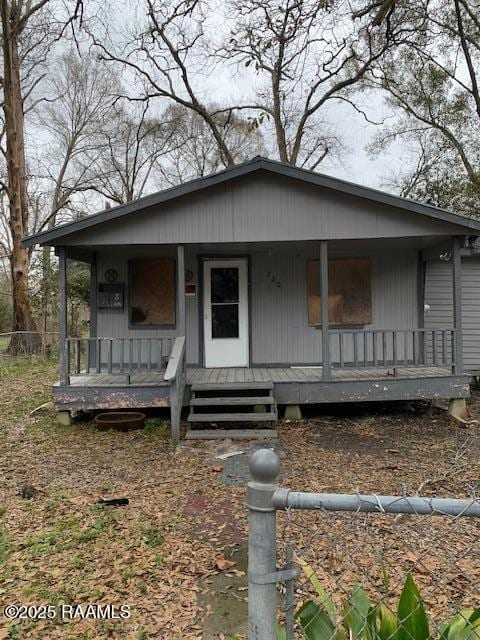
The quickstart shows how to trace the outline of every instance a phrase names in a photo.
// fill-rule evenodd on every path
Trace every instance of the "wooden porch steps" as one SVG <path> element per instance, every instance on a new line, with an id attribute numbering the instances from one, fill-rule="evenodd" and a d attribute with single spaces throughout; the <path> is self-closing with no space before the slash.
<path id="1" fill-rule="evenodd" d="M 277 404 L 273 394 L 273 382 L 267 382 L 207 383 L 194 384 L 191 388 L 190 413 L 187 420 L 192 426 L 186 434 L 186 439 L 255 438 L 268 438 L 277 437 L 277 431 L 272 428 L 248 429 L 247 424 L 268 422 L 272 424 L 278 420 Z M 217 423 L 245 423 L 246 428 L 216 428 Z"/>
<path id="2" fill-rule="evenodd" d="M 216 390 L 223 391 L 257 390 L 273 390 L 274 385 L 272 380 L 262 382 L 240 382 L 224 383 L 220 382 L 214 383 L 199 383 L 193 384 L 191 388 L 192 392 L 203 391 L 212 391 Z"/>
<path id="3" fill-rule="evenodd" d="M 230 438 L 231 439 L 245 440 L 260 439 L 274 439 L 278 437 L 277 429 L 246 429 L 217 429 L 191 430 L 187 432 L 186 439 L 193 440 L 197 439 L 208 440 L 214 440 Z"/>
<path id="4" fill-rule="evenodd" d="M 272 400 L 271 396 L 247 396 L 241 397 L 208 397 L 192 398 L 189 406 L 207 406 L 238 405 L 243 406 L 254 405 L 270 405 Z"/>
<path id="5" fill-rule="evenodd" d="M 189 422 L 203 423 L 210 422 L 242 422 L 246 421 L 251 422 L 276 421 L 277 418 L 275 412 L 239 412 L 237 413 L 214 413 L 190 414 L 188 418 Z"/>

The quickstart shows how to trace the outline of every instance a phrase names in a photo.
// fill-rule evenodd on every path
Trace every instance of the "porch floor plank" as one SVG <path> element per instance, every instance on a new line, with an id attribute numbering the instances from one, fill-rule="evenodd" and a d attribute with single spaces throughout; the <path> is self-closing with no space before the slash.
<path id="1" fill-rule="evenodd" d="M 227 377 L 227 371 L 224 369 L 220 369 L 219 377 L 218 380 L 219 384 L 224 383 L 226 383 Z"/>
<path id="2" fill-rule="evenodd" d="M 253 382 L 254 380 L 253 370 L 250 368 L 249 368 L 245 370 L 245 381 L 248 382 Z"/>
<path id="3" fill-rule="evenodd" d="M 195 384 L 195 383 L 199 377 L 200 375 L 200 369 L 192 369 L 190 370 L 191 374 L 190 373 L 191 376 L 189 382 L 191 384 Z"/>
<path id="4" fill-rule="evenodd" d="M 258 375 L 258 381 L 261 382 L 265 382 L 269 380 L 268 373 L 269 372 L 265 369 L 262 368 L 253 370 L 256 372 L 254 375 Z"/>
<path id="5" fill-rule="evenodd" d="M 291 369 L 292 373 L 296 378 L 297 381 L 304 382 L 308 382 L 314 379 L 314 380 L 321 379 L 322 373 L 322 369 L 311 370 L 312 372 L 311 374 L 309 369 L 295 367 Z"/>

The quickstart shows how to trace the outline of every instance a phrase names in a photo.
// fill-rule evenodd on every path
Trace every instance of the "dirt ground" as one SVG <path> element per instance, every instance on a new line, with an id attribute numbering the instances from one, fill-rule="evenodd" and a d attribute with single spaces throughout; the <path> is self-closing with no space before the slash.
<path id="1" fill-rule="evenodd" d="M 70 427 L 58 427 L 52 414 L 28 415 L 31 410 L 49 399 L 49 388 L 56 375 L 56 364 L 17 362 L 4 358 L 0 363 L 0 638 L 124 639 L 243 638 L 246 606 L 245 565 L 246 521 L 243 466 L 214 459 L 218 441 L 174 449 L 169 441 L 168 424 L 161 416 L 150 418 L 144 431 L 126 433 L 98 432 L 90 422 L 79 422 Z M 303 421 L 279 424 L 283 472 L 281 484 L 295 490 L 391 493 L 414 493 L 420 488 L 425 495 L 467 497 L 480 486 L 477 422 L 466 428 L 451 420 L 444 411 L 423 404 L 405 403 L 397 405 L 311 408 Z M 10 621 L 1 615 L 4 605 L 23 604 L 99 603 L 131 606 L 128 620 L 70 620 Z M 298 546 L 310 547 L 316 530 L 313 521 L 289 522 L 288 515 L 280 514 L 280 528 L 296 535 Z M 128 497 L 128 506 L 109 508 L 96 504 L 101 497 Z M 471 402 L 472 419 L 480 415 L 478 397 Z M 356 536 L 353 527 L 345 535 Z M 407 553 L 397 545 L 395 553 Z M 342 538 L 336 531 L 335 544 Z"/>

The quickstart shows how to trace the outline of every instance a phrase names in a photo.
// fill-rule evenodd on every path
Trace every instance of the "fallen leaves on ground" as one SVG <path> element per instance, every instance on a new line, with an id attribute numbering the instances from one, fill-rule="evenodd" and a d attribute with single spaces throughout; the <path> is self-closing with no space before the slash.
<path id="1" fill-rule="evenodd" d="M 236 564 L 235 563 L 235 562 L 227 559 L 222 555 L 224 554 L 217 554 L 214 558 L 214 563 L 217 569 L 221 571 L 224 571 L 229 568 Z"/>
<path id="2" fill-rule="evenodd" d="M 31 410 L 49 399 L 49 387 L 56 377 L 56 365 L 40 362 L 3 364 L 0 359 L 0 601 L 29 604 L 62 603 L 128 604 L 132 607 L 129 620 L 7 622 L 1 618 L 0 629 L 12 638 L 50 640 L 104 640 L 194 639 L 203 637 L 203 620 L 215 612 L 209 603 L 200 606 L 198 594 L 208 592 L 208 581 L 216 572 L 237 577 L 244 574 L 229 557 L 232 549 L 245 544 L 247 529 L 244 487 L 221 485 L 220 466 L 212 464 L 215 443 L 198 443 L 175 454 L 166 426 L 154 432 L 98 432 L 90 422 L 60 428 L 52 415 L 28 415 Z M 279 424 L 285 456 L 281 461 L 287 472 L 280 482 L 293 490 L 395 493 L 407 489 L 414 492 L 425 480 L 427 493 L 465 497 L 465 488 L 479 482 L 477 441 L 470 448 L 471 465 L 463 466 L 459 474 L 448 473 L 459 449 L 472 432 L 460 429 L 441 411 L 416 412 L 405 406 L 378 407 L 328 408 L 300 422 Z M 325 541 L 308 516 L 290 520 L 279 514 L 279 558 L 283 552 L 283 534 L 286 530 L 298 547 L 324 552 Z M 333 530 L 337 547 L 329 549 L 322 574 L 327 586 L 339 578 L 354 531 Z M 108 508 L 95 504 L 99 498 L 129 497 L 129 506 Z M 391 522 L 378 523 L 378 534 L 387 540 L 392 534 Z M 38 491 L 31 500 L 22 499 L 18 492 L 27 484 Z M 346 584 L 355 581 L 357 565 L 348 564 L 350 573 L 341 573 Z M 378 560 L 371 551 L 360 560 L 365 569 Z M 458 580 L 452 582 L 452 590 L 465 588 Z M 395 470 L 392 474 L 391 456 L 395 452 Z"/>

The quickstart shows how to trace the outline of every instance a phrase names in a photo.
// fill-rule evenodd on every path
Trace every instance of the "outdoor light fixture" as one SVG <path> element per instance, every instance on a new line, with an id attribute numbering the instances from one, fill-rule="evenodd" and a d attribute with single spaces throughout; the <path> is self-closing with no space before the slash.
<path id="1" fill-rule="evenodd" d="M 442 254 L 440 254 L 440 260 L 445 261 L 443 262 L 448 262 L 451 260 L 451 256 L 452 257 L 450 252 L 446 252 Z"/>

